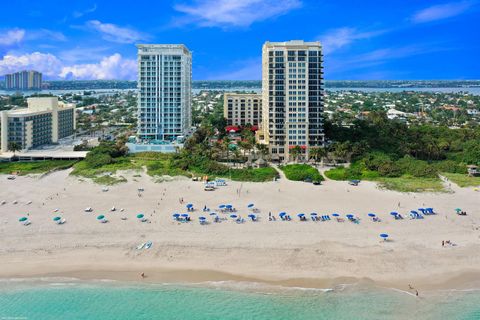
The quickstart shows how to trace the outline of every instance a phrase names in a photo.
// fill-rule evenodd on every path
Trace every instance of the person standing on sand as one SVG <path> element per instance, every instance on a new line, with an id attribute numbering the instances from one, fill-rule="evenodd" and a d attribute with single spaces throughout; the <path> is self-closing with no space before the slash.
<path id="1" fill-rule="evenodd" d="M 145 277 L 145 273 L 143 272 L 142 271 L 141 275 L 140 275 L 143 280 Z"/>

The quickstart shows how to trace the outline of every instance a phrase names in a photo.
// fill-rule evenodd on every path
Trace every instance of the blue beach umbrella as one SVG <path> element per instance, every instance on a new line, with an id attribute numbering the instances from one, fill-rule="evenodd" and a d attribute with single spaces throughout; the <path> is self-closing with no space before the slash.
<path id="1" fill-rule="evenodd" d="M 253 214 L 249 214 L 248 217 L 254 219 L 256 218 L 256 215 Z"/>
<path id="2" fill-rule="evenodd" d="M 398 214 L 398 212 L 391 212 L 389 213 L 393 216 L 397 216 Z"/>
<path id="3" fill-rule="evenodd" d="M 188 208 L 192 208 L 193 206 L 194 205 L 190 203 L 185 206 Z"/>
<path id="4" fill-rule="evenodd" d="M 337 213 L 333 213 L 332 216 L 337 217 L 341 216 Z"/>
<path id="5" fill-rule="evenodd" d="M 314 212 L 309 215 L 313 216 L 317 216 L 318 214 Z"/>
<path id="6" fill-rule="evenodd" d="M 178 213 L 174 213 L 172 216 L 176 218 L 180 217 L 180 214 Z"/>
<path id="7" fill-rule="evenodd" d="M 61 220 L 61 217 L 59 216 L 57 216 L 53 218 L 53 221 L 57 221 Z"/>
<path id="8" fill-rule="evenodd" d="M 374 217 L 377 216 L 373 213 L 368 213 L 368 216 L 370 217 Z"/>
<path id="9" fill-rule="evenodd" d="M 306 215 L 304 213 L 300 213 L 296 215 L 299 217 L 302 217 Z"/>
<path id="10" fill-rule="evenodd" d="M 226 207 L 226 206 L 222 204 L 223 205 L 219 205 L 219 209 L 222 209 Z"/>
<path id="11" fill-rule="evenodd" d="M 216 213 L 214 212 L 212 212 L 208 215 L 216 215 Z"/>
<path id="12" fill-rule="evenodd" d="M 227 209 L 231 209 L 234 207 L 230 204 L 229 204 L 225 206 Z"/>
<path id="13" fill-rule="evenodd" d="M 346 217 L 349 218 L 349 219 L 354 217 L 354 215 L 352 214 L 347 214 Z"/>
<path id="14" fill-rule="evenodd" d="M 200 220 L 204 221 L 205 219 L 206 221 L 206 217 L 202 216 L 200 216 L 199 219 Z"/>
<path id="15" fill-rule="evenodd" d="M 418 212 L 414 210 L 409 211 L 414 214 L 418 214 Z"/>
<path id="16" fill-rule="evenodd" d="M 185 213 L 186 214 L 181 214 L 182 217 L 188 217 L 189 215 Z"/>
<path id="17" fill-rule="evenodd" d="M 249 203 L 247 207 L 249 208 L 253 208 L 254 206 L 254 205 L 252 202 L 250 205 Z"/>
<path id="18" fill-rule="evenodd" d="M 383 233 L 379 235 L 381 236 L 380 237 L 384 239 L 385 241 L 389 236 L 390 235 Z"/>
<path id="19" fill-rule="evenodd" d="M 279 216 L 284 216 L 288 213 L 284 212 L 281 212 L 280 211 Z"/>
<path id="20" fill-rule="evenodd" d="M 234 219 L 238 217 L 238 216 L 233 214 L 229 216 L 231 217 L 229 218 L 233 218 Z"/>

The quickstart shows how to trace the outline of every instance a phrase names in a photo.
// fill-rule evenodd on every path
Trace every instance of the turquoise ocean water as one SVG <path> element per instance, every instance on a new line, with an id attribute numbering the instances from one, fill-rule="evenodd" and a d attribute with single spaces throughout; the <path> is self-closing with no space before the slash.
<path id="1" fill-rule="evenodd" d="M 42 280 L 0 281 L 0 319 L 100 319 L 104 320 L 141 319 L 220 319 L 224 320 L 237 319 L 304 319 L 462 319 L 467 320 L 480 319 L 480 290 L 454 291 L 441 291 L 424 293 L 418 298 L 408 293 L 384 288 L 368 288 L 356 286 L 340 286 L 331 290 L 291 289 L 247 283 L 207 283 L 198 285 L 148 284 L 137 284 L 97 281 L 87 281 L 46 279 Z"/>

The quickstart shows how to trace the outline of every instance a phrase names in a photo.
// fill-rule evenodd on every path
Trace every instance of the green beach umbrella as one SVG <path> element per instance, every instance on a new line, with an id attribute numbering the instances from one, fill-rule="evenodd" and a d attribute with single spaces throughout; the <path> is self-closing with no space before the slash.
<path id="1" fill-rule="evenodd" d="M 98 217 L 97 215 L 97 220 L 102 220 L 106 217 L 103 215 L 99 215 Z"/>
<path id="2" fill-rule="evenodd" d="M 19 222 L 23 222 L 28 220 L 28 218 L 26 217 L 21 217 L 19 220 Z"/>
<path id="3" fill-rule="evenodd" d="M 59 216 L 57 216 L 53 218 L 53 221 L 57 221 L 61 220 L 61 217 Z"/>
<path id="4" fill-rule="evenodd" d="M 456 212 L 460 212 L 463 211 L 459 208 L 456 208 L 455 210 Z"/>
<path id="5" fill-rule="evenodd" d="M 138 219 L 142 219 L 144 216 L 144 214 L 139 214 L 136 216 Z"/>

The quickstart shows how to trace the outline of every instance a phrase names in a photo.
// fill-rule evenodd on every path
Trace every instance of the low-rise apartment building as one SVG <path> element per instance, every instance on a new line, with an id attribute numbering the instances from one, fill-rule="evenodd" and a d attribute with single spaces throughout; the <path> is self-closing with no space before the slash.
<path id="1" fill-rule="evenodd" d="M 50 144 L 55 144 L 60 139 L 64 138 L 73 134 L 76 128 L 75 121 L 75 105 L 59 102 L 57 97 L 36 97 L 27 99 L 28 107 L 26 108 L 9 110 L 0 112 L 0 151 L 5 152 L 9 151 L 9 147 L 13 142 L 18 146 L 20 150 L 27 150 Z"/>
<path id="2" fill-rule="evenodd" d="M 261 123 L 262 109 L 262 97 L 260 94 L 250 93 L 224 93 L 224 116 L 227 121 L 227 125 L 232 126 L 244 126 L 248 124 L 253 126 L 257 126 Z"/>

